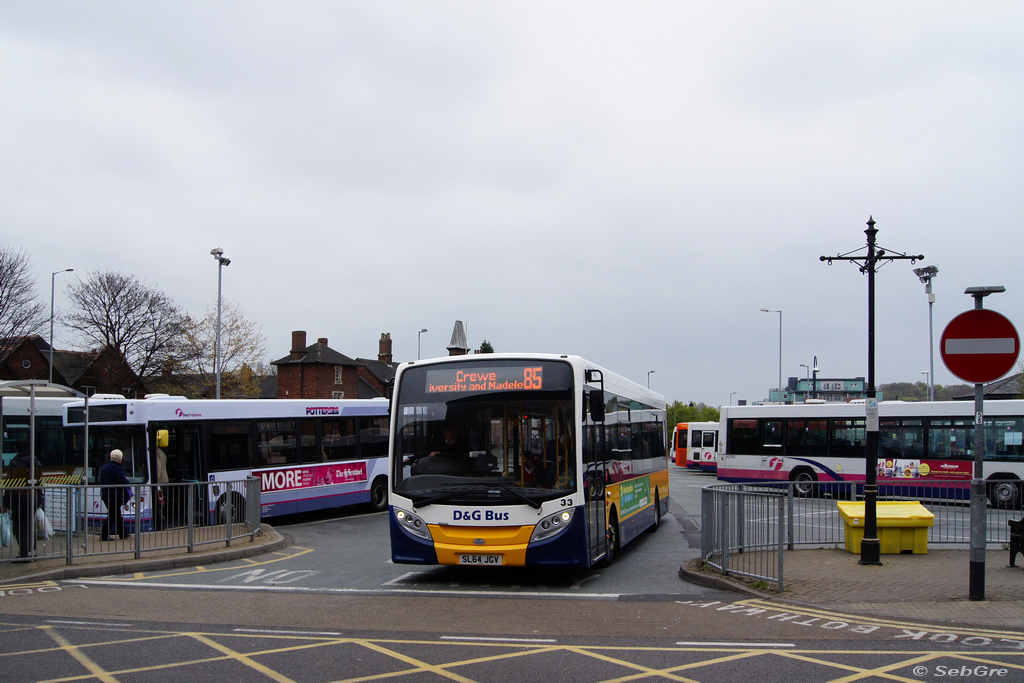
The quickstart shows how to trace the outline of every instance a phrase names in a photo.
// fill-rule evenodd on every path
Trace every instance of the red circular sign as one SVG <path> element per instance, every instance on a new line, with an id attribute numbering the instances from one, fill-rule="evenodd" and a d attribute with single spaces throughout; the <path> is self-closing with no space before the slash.
<path id="1" fill-rule="evenodd" d="M 1018 334 L 1013 324 L 1004 315 L 989 309 L 973 309 L 960 314 L 947 324 L 940 339 L 940 351 L 942 359 L 949 371 L 958 378 L 969 383 L 986 383 L 1000 378 L 1012 369 L 1018 357 L 1020 343 Z"/>

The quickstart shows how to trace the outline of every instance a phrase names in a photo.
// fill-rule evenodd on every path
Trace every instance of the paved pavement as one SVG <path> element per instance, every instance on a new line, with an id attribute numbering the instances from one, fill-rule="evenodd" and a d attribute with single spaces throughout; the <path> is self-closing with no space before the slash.
<path id="1" fill-rule="evenodd" d="M 1024 567 L 1008 567 L 1009 551 L 989 550 L 986 557 L 985 601 L 969 601 L 969 550 L 931 550 L 926 554 L 881 555 L 882 566 L 859 565 L 859 556 L 839 549 L 787 550 L 784 559 L 785 590 L 781 595 L 773 591 L 755 590 L 748 582 L 699 570 L 699 561 L 685 564 L 678 573 L 684 581 L 749 594 L 771 601 L 835 611 L 931 622 L 1020 629 L 1024 626 Z M 131 554 L 77 558 L 74 565 L 67 566 L 63 559 L 44 559 L 28 563 L 0 563 L 0 588 L 31 582 L 148 571 L 229 561 L 281 549 L 288 540 L 267 524 L 252 542 L 247 538 L 192 554 L 179 549 L 149 553 L 137 561 Z M 1024 559 L 1018 555 L 1017 561 L 1024 566 Z"/>
<path id="2" fill-rule="evenodd" d="M 39 581 L 69 579 L 152 571 L 225 562 L 253 556 L 279 549 L 288 544 L 284 536 L 264 523 L 255 538 L 244 537 L 232 540 L 229 547 L 226 542 L 205 544 L 201 552 L 188 553 L 184 548 L 146 551 L 140 559 L 135 559 L 132 552 L 85 556 L 75 556 L 75 564 L 67 565 L 64 557 L 44 558 L 28 562 L 0 562 L 0 591 L 6 586 Z"/>
<path id="3" fill-rule="evenodd" d="M 881 554 L 881 566 L 859 565 L 860 556 L 842 549 L 787 550 L 783 561 L 784 593 L 751 589 L 749 583 L 698 570 L 697 564 L 691 563 L 681 568 L 680 577 L 695 583 L 739 590 L 768 600 L 820 609 L 930 622 L 1021 629 L 1024 625 L 1024 561 L 1018 554 L 1018 567 L 1008 567 L 1009 550 L 988 550 L 985 563 L 985 601 L 969 601 L 970 550 L 931 550 L 926 554 Z"/>

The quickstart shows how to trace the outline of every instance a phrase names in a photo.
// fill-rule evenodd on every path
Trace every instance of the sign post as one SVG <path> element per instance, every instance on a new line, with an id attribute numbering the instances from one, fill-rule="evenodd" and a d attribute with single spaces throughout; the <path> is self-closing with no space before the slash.
<path id="1" fill-rule="evenodd" d="M 1006 291 L 1003 286 L 989 287 L 969 287 L 964 291 L 975 298 L 975 308 L 960 314 L 947 325 L 940 339 L 940 351 L 946 367 L 955 377 L 975 384 L 975 416 L 974 463 L 971 487 L 971 541 L 969 587 L 969 600 L 976 601 L 985 600 L 985 562 L 987 517 L 986 502 L 987 497 L 983 469 L 985 450 L 984 415 L 984 384 L 1000 378 L 1013 368 L 1019 354 L 1019 337 L 1015 328 L 1009 320 L 997 312 L 983 308 L 983 298 L 989 294 Z"/>

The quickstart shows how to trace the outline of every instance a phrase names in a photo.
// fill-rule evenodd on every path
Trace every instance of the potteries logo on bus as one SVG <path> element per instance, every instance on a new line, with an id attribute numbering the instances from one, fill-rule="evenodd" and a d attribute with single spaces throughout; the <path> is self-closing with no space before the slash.
<path id="1" fill-rule="evenodd" d="M 176 417 L 183 418 L 193 418 L 202 417 L 201 413 L 190 413 L 178 408 L 175 412 Z"/>
<path id="2" fill-rule="evenodd" d="M 307 416 L 323 416 L 340 415 L 340 408 L 336 406 L 329 406 L 325 407 L 307 407 L 305 412 Z"/>

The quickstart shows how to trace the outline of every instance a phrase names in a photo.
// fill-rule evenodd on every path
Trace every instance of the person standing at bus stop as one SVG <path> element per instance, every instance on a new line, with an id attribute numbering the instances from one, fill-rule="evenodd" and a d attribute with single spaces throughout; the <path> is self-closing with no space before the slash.
<path id="1" fill-rule="evenodd" d="M 115 449 L 110 452 L 110 461 L 101 468 L 99 482 L 102 487 L 101 494 L 102 499 L 107 509 L 107 517 L 101 529 L 101 541 L 109 541 L 113 533 L 122 539 L 126 539 L 124 523 L 121 509 L 131 495 L 131 490 L 127 488 L 130 484 L 121 464 L 124 455 L 120 449 Z"/>
<path id="2" fill-rule="evenodd" d="M 33 497 L 33 490 L 24 485 L 15 489 L 4 489 L 4 494 L 0 502 L 0 512 L 9 510 L 11 514 L 12 530 L 19 547 L 19 555 L 17 561 L 27 561 L 33 553 L 33 541 L 35 514 L 36 509 L 42 505 L 41 491 L 37 488 Z M 19 471 L 19 477 L 26 485 L 30 471 L 30 455 L 27 443 L 18 443 L 17 448 L 17 456 L 10 462 L 9 469 Z M 35 463 L 37 473 L 41 465 L 37 457 Z"/>

